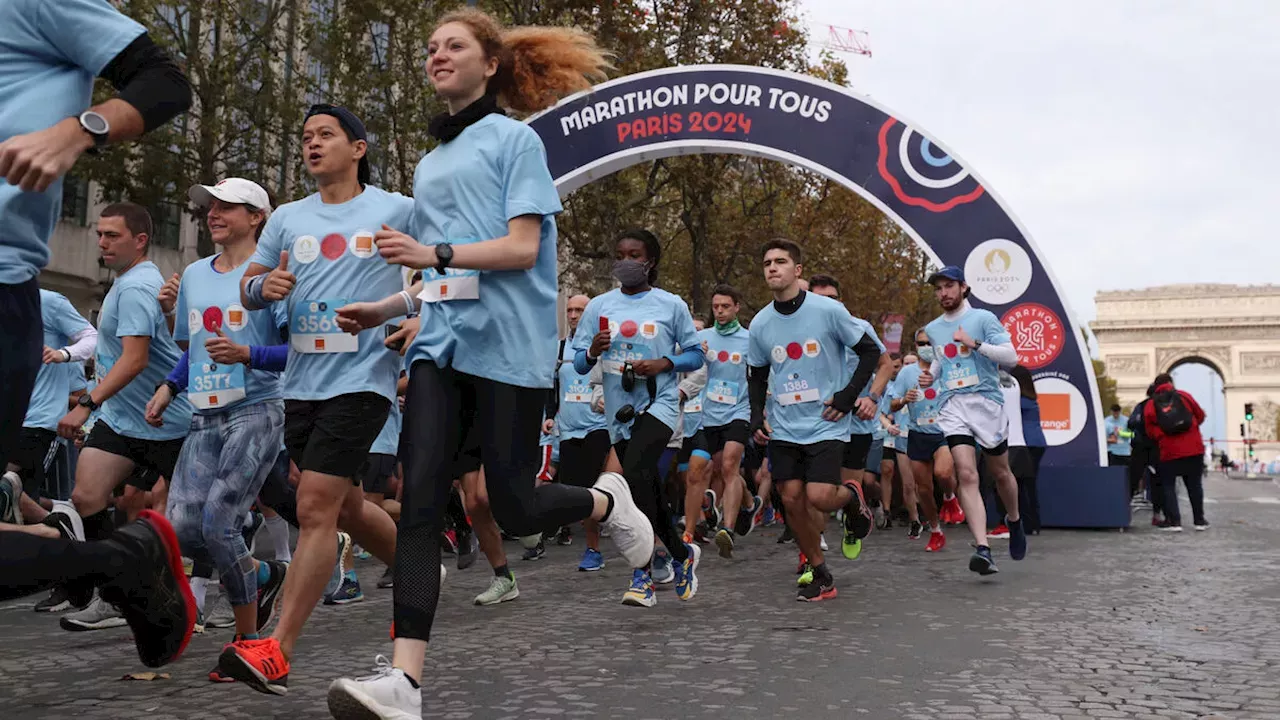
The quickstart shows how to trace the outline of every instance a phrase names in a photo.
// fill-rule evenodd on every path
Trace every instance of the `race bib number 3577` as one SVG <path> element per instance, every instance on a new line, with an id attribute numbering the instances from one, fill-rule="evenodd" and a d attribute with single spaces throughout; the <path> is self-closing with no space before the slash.
<path id="1" fill-rule="evenodd" d="M 291 349 L 300 353 L 346 353 L 358 351 L 358 336 L 344 332 L 337 325 L 336 310 L 349 302 L 342 297 L 300 301 L 294 306 L 290 322 L 290 341 Z"/>

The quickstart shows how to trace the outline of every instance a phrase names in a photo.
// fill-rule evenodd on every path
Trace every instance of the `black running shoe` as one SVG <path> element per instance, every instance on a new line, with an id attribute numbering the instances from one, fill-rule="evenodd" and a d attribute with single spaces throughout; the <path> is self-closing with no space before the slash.
<path id="1" fill-rule="evenodd" d="M 999 572 L 988 546 L 978 546 L 970 559 L 969 566 L 970 570 L 984 576 L 997 573 Z"/>
<path id="2" fill-rule="evenodd" d="M 784 526 L 784 530 L 777 540 L 777 544 L 786 544 L 794 542 L 794 536 L 789 526 Z"/>
<path id="3" fill-rule="evenodd" d="M 798 588 L 797 595 L 797 600 L 803 602 L 818 602 L 832 599 L 837 596 L 837 592 L 832 575 L 828 574 L 821 576 L 815 573 L 811 582 Z"/>
<path id="4" fill-rule="evenodd" d="M 257 607 L 257 629 L 260 633 L 271 621 L 274 614 L 277 601 L 281 594 L 288 566 L 278 561 L 266 561 L 270 572 L 268 581 L 258 588 Z"/>
<path id="5" fill-rule="evenodd" d="M 149 510 L 143 510 L 136 521 L 123 526 L 104 542 L 114 547 L 126 561 L 119 568 L 121 572 L 100 587 L 101 598 L 121 611 L 132 631 L 141 660 L 147 667 L 160 667 L 179 658 L 190 640 L 196 616 L 195 602 L 184 574 L 179 544 L 171 526 L 161 515 Z"/>
<path id="6" fill-rule="evenodd" d="M 74 606 L 70 598 L 70 594 L 62 584 L 54 587 L 48 596 L 43 600 L 36 603 L 33 609 L 37 612 L 57 613 L 72 609 L 79 610 L 84 609 L 84 606 L 78 607 Z"/>
<path id="7" fill-rule="evenodd" d="M 569 546 L 572 544 L 573 538 L 572 532 L 570 526 L 562 526 L 556 534 L 555 539 L 556 544 L 562 546 Z"/>
<path id="8" fill-rule="evenodd" d="M 923 530 L 921 523 L 917 521 L 911 521 L 908 535 L 909 539 L 919 539 Z"/>
<path id="9" fill-rule="evenodd" d="M 843 519 L 846 532 L 858 541 L 864 539 L 871 533 L 872 525 L 872 514 L 864 498 L 861 486 L 856 483 L 851 483 L 845 486 L 851 490 L 851 498 L 844 508 Z"/>
<path id="10" fill-rule="evenodd" d="M 743 537 L 748 536 L 755 527 L 755 519 L 762 506 L 762 499 L 758 496 L 753 496 L 753 500 L 750 507 L 741 509 L 738 513 L 734 526 L 734 531 L 738 536 Z"/>
<path id="11" fill-rule="evenodd" d="M 393 567 L 388 566 L 385 571 L 382 577 L 378 581 L 376 586 L 380 589 L 394 588 L 394 572 Z"/>
<path id="12" fill-rule="evenodd" d="M 456 559 L 456 565 L 459 570 L 465 570 L 474 564 L 477 558 L 478 552 L 478 542 L 470 526 L 465 526 L 465 528 L 460 528 L 457 533 L 458 545 Z"/>
<path id="13" fill-rule="evenodd" d="M 540 540 L 534 548 L 528 548 L 522 556 L 522 560 L 529 561 L 536 561 L 542 559 L 545 555 L 545 543 Z"/>

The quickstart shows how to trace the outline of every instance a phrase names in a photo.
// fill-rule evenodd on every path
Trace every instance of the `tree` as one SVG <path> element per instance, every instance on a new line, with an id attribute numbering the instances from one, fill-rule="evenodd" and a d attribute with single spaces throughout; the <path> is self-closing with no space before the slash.
<path id="1" fill-rule="evenodd" d="M 1108 412 L 1111 407 L 1119 404 L 1116 380 L 1107 375 L 1105 364 L 1099 360 L 1093 358 L 1092 362 L 1102 408 L 1104 412 Z"/>

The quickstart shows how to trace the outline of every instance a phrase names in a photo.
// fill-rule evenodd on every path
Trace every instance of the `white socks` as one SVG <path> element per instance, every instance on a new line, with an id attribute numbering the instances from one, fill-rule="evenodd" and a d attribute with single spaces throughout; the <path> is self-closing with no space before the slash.
<path id="1" fill-rule="evenodd" d="M 272 542 L 275 559 L 282 562 L 291 562 L 292 556 L 289 541 L 289 527 L 284 518 L 278 515 L 265 518 L 265 529 Z"/>

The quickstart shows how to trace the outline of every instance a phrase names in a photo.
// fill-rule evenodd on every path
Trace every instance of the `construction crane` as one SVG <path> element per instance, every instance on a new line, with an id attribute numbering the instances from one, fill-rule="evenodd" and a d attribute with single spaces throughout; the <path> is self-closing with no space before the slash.
<path id="1" fill-rule="evenodd" d="M 871 57 L 872 53 L 869 42 L 869 34 L 863 30 L 857 30 L 834 25 L 818 25 L 819 32 L 823 29 L 827 32 L 825 39 L 818 42 L 821 47 L 841 53 L 856 54 Z"/>

